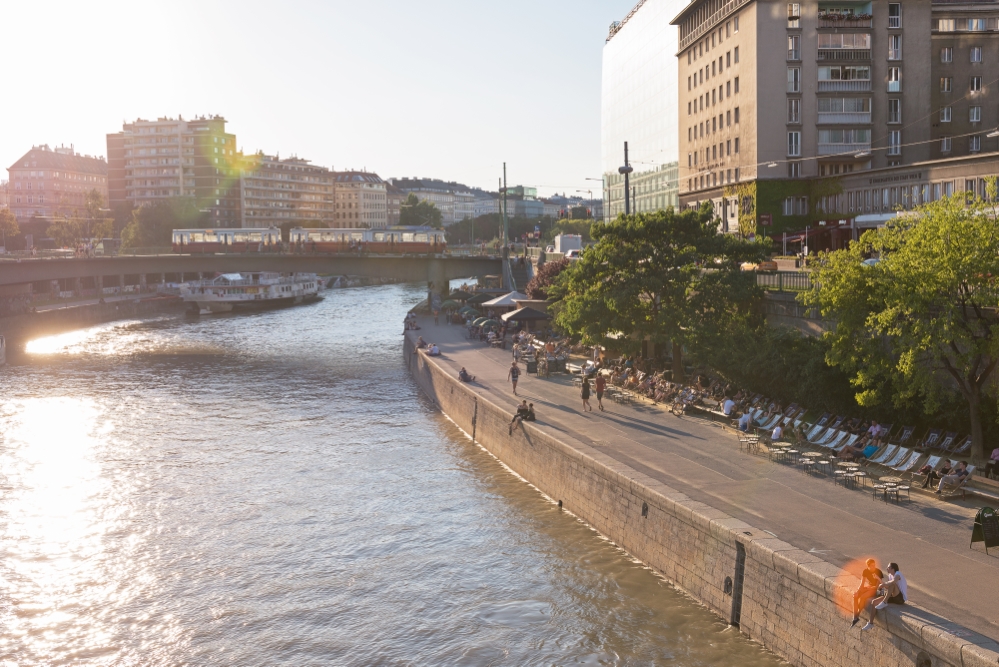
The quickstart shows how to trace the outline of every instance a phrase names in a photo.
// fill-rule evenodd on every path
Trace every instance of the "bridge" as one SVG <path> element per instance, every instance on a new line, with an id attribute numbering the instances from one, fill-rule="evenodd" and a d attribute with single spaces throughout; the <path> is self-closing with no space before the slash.
<path id="1" fill-rule="evenodd" d="M 165 282 L 182 282 L 221 273 L 231 273 L 255 271 L 299 272 L 379 278 L 394 282 L 427 283 L 430 290 L 443 294 L 448 291 L 448 283 L 451 279 L 489 275 L 502 275 L 502 259 L 491 256 L 315 254 L 250 254 L 237 254 L 121 256 L 88 258 L 28 259 L 0 261 L 0 295 L 13 295 L 33 292 L 72 292 L 77 294 L 109 287 L 140 286 L 144 288 Z"/>

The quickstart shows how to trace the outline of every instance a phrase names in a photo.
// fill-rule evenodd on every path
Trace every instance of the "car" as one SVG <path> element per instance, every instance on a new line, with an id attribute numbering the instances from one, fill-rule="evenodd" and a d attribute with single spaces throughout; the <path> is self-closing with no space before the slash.
<path id="1" fill-rule="evenodd" d="M 553 245 L 548 245 L 545 249 L 545 253 L 554 253 L 555 249 Z"/>
<path id="2" fill-rule="evenodd" d="M 564 255 L 566 259 L 573 260 L 579 260 L 581 251 L 578 249 L 572 249 L 567 251 L 566 251 Z"/>

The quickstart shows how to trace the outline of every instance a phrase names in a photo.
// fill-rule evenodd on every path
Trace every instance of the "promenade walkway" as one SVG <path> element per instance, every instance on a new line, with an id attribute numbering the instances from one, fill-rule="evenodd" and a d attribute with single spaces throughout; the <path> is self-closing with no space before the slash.
<path id="1" fill-rule="evenodd" d="M 848 489 L 803 473 L 789 465 L 770 462 L 766 457 L 739 452 L 737 438 L 714 422 L 697 417 L 677 417 L 650 403 L 627 406 L 605 400 L 606 413 L 597 411 L 595 396 L 590 399 L 595 412 L 582 413 L 578 390 L 564 374 L 543 380 L 522 372 L 517 397 L 513 396 L 506 378 L 512 357 L 509 351 L 490 349 L 480 342 L 466 340 L 463 326 L 434 325 L 432 319 L 420 318 L 422 330 L 408 333 L 439 344 L 443 355 L 434 361 L 456 373 L 462 365 L 477 378 L 472 389 L 513 413 L 521 398 L 534 403 L 539 426 L 569 445 L 576 441 L 597 447 L 615 459 L 717 509 L 722 510 L 804 550 L 820 554 L 827 561 L 842 566 L 857 559 L 875 557 L 883 570 L 889 561 L 897 561 L 909 581 L 910 600 L 969 628 L 999 641 L 999 552 L 987 557 L 980 543 L 969 549 L 974 514 L 981 501 L 951 502 L 914 494 L 911 503 L 891 504 L 873 500 L 870 489 Z"/>

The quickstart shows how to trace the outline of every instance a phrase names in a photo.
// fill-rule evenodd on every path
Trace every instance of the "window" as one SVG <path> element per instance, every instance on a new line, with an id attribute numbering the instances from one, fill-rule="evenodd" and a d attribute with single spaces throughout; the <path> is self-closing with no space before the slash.
<path id="1" fill-rule="evenodd" d="M 726 68 L 730 67 L 731 65 L 731 51 L 727 52 L 725 57 L 726 59 Z"/>
<path id="2" fill-rule="evenodd" d="M 981 152 L 981 135 L 973 135 L 969 137 L 969 151 L 974 153 L 975 152 Z"/>
<path id="3" fill-rule="evenodd" d="M 967 30 L 972 32 L 979 31 L 986 31 L 986 19 L 967 19 Z"/>
<path id="4" fill-rule="evenodd" d="M 870 49 L 871 43 L 871 35 L 866 33 L 822 33 L 818 35 L 818 49 Z"/>
<path id="5" fill-rule="evenodd" d="M 801 176 L 800 167 L 800 162 L 792 161 L 788 163 L 788 178 L 797 178 Z"/>
<path id="6" fill-rule="evenodd" d="M 731 110 L 730 110 L 726 112 L 726 126 L 730 126 L 732 118 L 731 117 Z"/>
<path id="7" fill-rule="evenodd" d="M 889 11 L 889 16 L 888 25 L 889 29 L 896 29 L 901 28 L 901 3 L 889 3 L 888 7 Z"/>
<path id="8" fill-rule="evenodd" d="M 786 216 L 794 215 L 794 197 L 786 197 L 783 202 L 783 214 Z"/>
<path id="9" fill-rule="evenodd" d="M 934 21 L 936 27 L 939 32 L 956 32 L 956 19 L 940 19 Z"/>
<path id="10" fill-rule="evenodd" d="M 692 104 L 689 100 L 688 102 L 688 115 L 691 115 L 692 108 Z"/>
<path id="11" fill-rule="evenodd" d="M 737 155 L 740 151 L 740 140 L 737 136 L 734 141 L 734 151 Z"/>
<path id="12" fill-rule="evenodd" d="M 734 121 L 737 125 L 740 121 L 740 116 L 739 107 L 734 108 Z"/>
<path id="13" fill-rule="evenodd" d="M 949 63 L 953 61 L 953 47 L 943 47 L 940 51 L 940 61 L 943 63 Z"/>
<path id="14" fill-rule="evenodd" d="M 801 133 L 797 131 L 788 132 L 788 138 L 787 155 L 796 157 L 801 155 Z"/>
<path id="15" fill-rule="evenodd" d="M 787 122 L 796 124 L 801 122 L 800 117 L 800 107 L 801 99 L 787 99 L 788 106 L 787 109 Z"/>
<path id="16" fill-rule="evenodd" d="M 940 77 L 940 92 L 952 92 L 952 77 Z"/>
<path id="17" fill-rule="evenodd" d="M 737 45 L 734 50 L 734 61 L 737 65 L 739 62 L 739 48 Z M 736 26 L 738 22 L 736 19 Z"/>
<path id="18" fill-rule="evenodd" d="M 787 8 L 788 23 L 787 27 L 790 29 L 795 29 L 800 28 L 800 3 L 788 3 Z"/>
<path id="19" fill-rule="evenodd" d="M 800 35 L 795 34 L 793 35 L 788 35 L 787 40 L 787 60 L 792 61 L 796 61 L 801 59 L 800 46 Z"/>
<path id="20" fill-rule="evenodd" d="M 970 62 L 975 63 L 982 63 L 982 48 L 977 46 L 975 47 L 971 47 L 970 52 Z"/>
<path id="21" fill-rule="evenodd" d="M 887 92 L 901 92 L 900 69 L 899 67 L 888 67 L 888 79 Z"/>
<path id="22" fill-rule="evenodd" d="M 726 98 L 731 96 L 731 81 L 727 81 L 729 82 L 726 82 Z"/>
<path id="23" fill-rule="evenodd" d="M 731 31 L 731 21 L 727 21 L 725 26 L 726 38 L 730 37 Z"/>
<path id="24" fill-rule="evenodd" d="M 888 38 L 889 49 L 888 50 L 888 60 L 901 60 L 902 56 L 902 50 L 901 48 L 902 38 L 900 34 L 891 34 Z"/>
<path id="25" fill-rule="evenodd" d="M 736 34 L 737 33 L 739 32 L 739 18 L 737 15 L 733 20 L 733 30 Z M 736 62 L 738 62 L 738 58 L 736 58 Z"/>
<path id="26" fill-rule="evenodd" d="M 818 98 L 818 113 L 871 113 L 871 98 Z"/>
<path id="27" fill-rule="evenodd" d="M 969 109 L 969 122 L 976 123 L 981 122 L 981 116 L 982 106 L 971 106 Z"/>
<path id="28" fill-rule="evenodd" d="M 972 76 L 970 83 L 970 88 L 971 92 L 980 92 L 982 89 L 982 76 Z"/>
<path id="29" fill-rule="evenodd" d="M 887 122 L 891 124 L 896 124 L 901 123 L 901 103 L 900 99 L 888 99 L 888 118 Z"/>
<path id="30" fill-rule="evenodd" d="M 736 94 L 738 94 L 740 89 L 739 84 L 739 78 L 737 75 L 734 80 L 734 89 Z"/>
<path id="31" fill-rule="evenodd" d="M 818 80 L 823 81 L 860 80 L 870 81 L 870 67 L 864 66 L 820 66 L 818 69 Z"/>
<path id="32" fill-rule="evenodd" d="M 941 152 L 947 153 L 951 152 L 952 148 L 952 142 L 951 137 L 943 137 L 941 140 Z"/>
<path id="33" fill-rule="evenodd" d="M 725 152 L 726 156 L 730 156 L 732 151 L 732 141 L 727 139 L 726 143 L 726 147 Z"/>
<path id="34" fill-rule="evenodd" d="M 834 129 L 832 130 L 819 130 L 818 135 L 818 142 L 821 144 L 869 144 L 871 141 L 871 131 L 868 129 Z"/>
<path id="35" fill-rule="evenodd" d="M 901 143 L 901 130 L 893 130 L 889 132 L 888 151 L 888 155 L 900 155 Z"/>
<path id="36" fill-rule="evenodd" d="M 801 92 L 800 79 L 800 68 L 794 67 L 787 68 L 787 92 L 792 93 L 797 93 Z"/>
<path id="37" fill-rule="evenodd" d="M 940 123 L 947 123 L 951 122 L 952 118 L 952 107 L 947 106 L 940 109 Z"/>

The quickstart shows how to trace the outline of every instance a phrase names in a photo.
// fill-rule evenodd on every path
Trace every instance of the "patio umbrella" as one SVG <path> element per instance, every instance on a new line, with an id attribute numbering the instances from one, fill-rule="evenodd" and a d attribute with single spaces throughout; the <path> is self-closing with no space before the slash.
<path id="1" fill-rule="evenodd" d="M 527 295 L 517 292 L 510 292 L 509 294 L 494 298 L 483 303 L 483 305 L 491 307 L 516 307 L 516 301 L 528 299 Z"/>
<path id="2" fill-rule="evenodd" d="M 484 293 L 477 293 L 468 299 L 467 302 L 469 304 L 481 304 L 492 299 L 493 297 L 492 295 Z"/>
<path id="3" fill-rule="evenodd" d="M 547 320 L 552 319 L 547 314 L 529 307 L 525 307 L 502 315 L 501 318 L 504 322 L 508 322 L 512 320 L 524 322 L 529 321 L 534 321 Z"/>
<path id="4" fill-rule="evenodd" d="M 488 321 L 488 318 L 483 317 L 479 317 L 472 322 L 473 326 L 481 326 L 484 322 Z"/>
<path id="5" fill-rule="evenodd" d="M 473 296 L 469 293 L 461 290 L 457 290 L 451 293 L 447 298 L 458 301 L 466 301 Z"/>
<path id="6" fill-rule="evenodd" d="M 477 318 L 481 316 L 481 313 L 475 309 L 470 307 L 466 307 L 458 311 L 460 315 L 466 316 L 470 316 L 474 318 Z"/>
<path id="7" fill-rule="evenodd" d="M 441 303 L 441 309 L 458 309 L 460 306 L 460 304 L 454 300 L 448 299 Z"/>
<path id="8" fill-rule="evenodd" d="M 488 319 L 480 324 L 481 327 L 488 327 L 493 326 L 497 327 L 500 326 L 500 323 L 494 319 Z"/>

